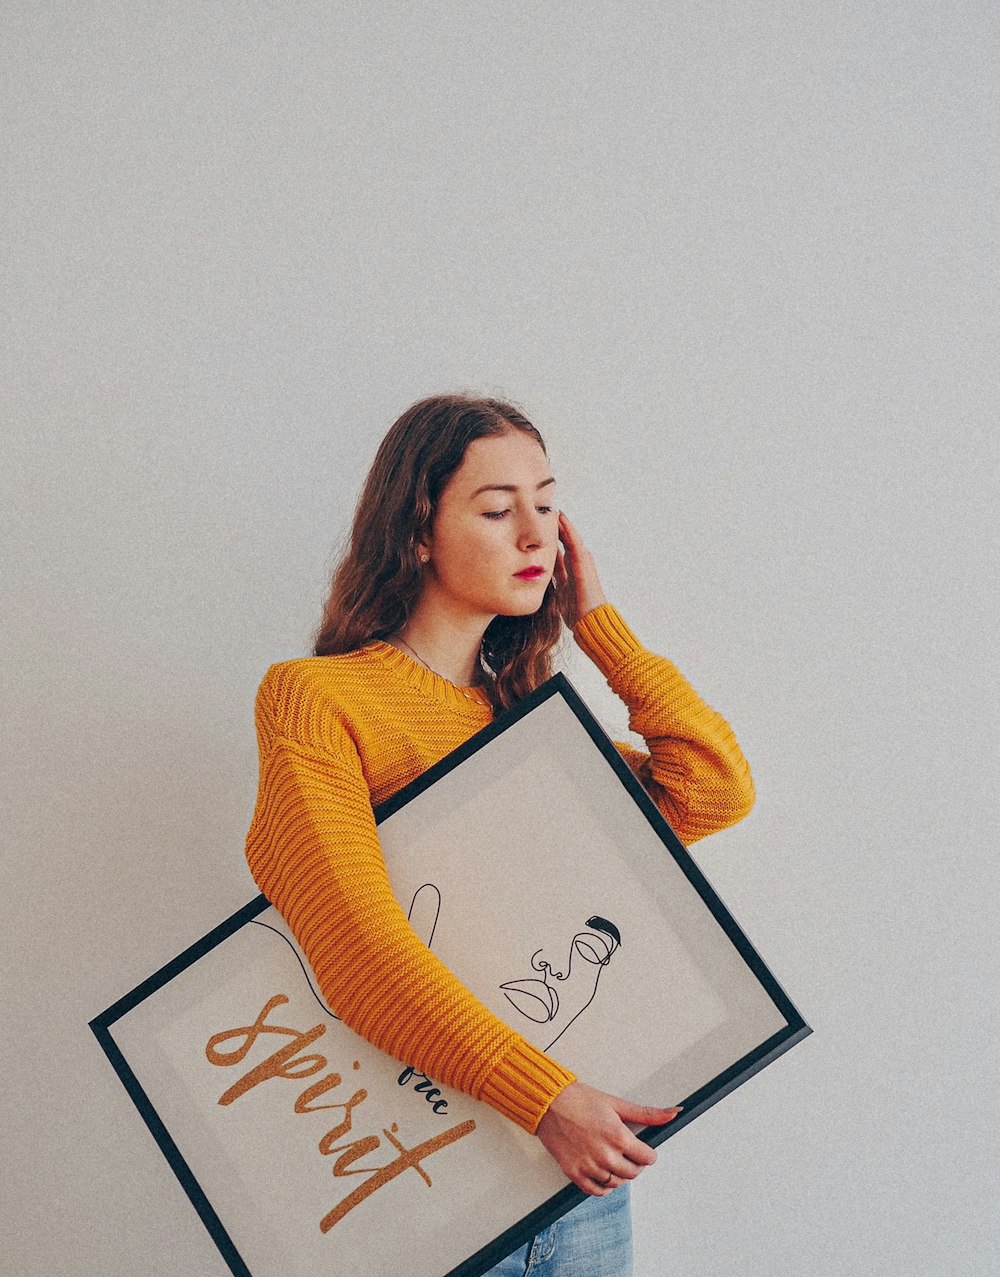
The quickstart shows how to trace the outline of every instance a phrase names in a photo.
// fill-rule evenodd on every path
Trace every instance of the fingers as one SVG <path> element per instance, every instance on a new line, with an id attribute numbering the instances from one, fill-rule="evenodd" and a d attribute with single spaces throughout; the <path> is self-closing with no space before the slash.
<path id="1" fill-rule="evenodd" d="M 683 1111 L 681 1106 L 675 1106 L 668 1108 L 661 1108 L 639 1105 L 623 1100 L 618 1100 L 615 1105 L 616 1111 L 621 1119 L 626 1122 L 640 1124 L 644 1126 L 654 1126 L 663 1125 L 673 1120 Z"/>
<path id="2" fill-rule="evenodd" d="M 581 535 L 576 528 L 564 513 L 560 511 L 559 522 L 559 537 L 570 557 L 575 560 L 581 555 L 585 548 Z"/>
<path id="3" fill-rule="evenodd" d="M 587 1190 L 594 1196 L 603 1196 L 612 1191 L 619 1186 L 621 1181 L 610 1172 L 606 1177 L 592 1177 L 590 1182 L 594 1187 Z"/>
<path id="4" fill-rule="evenodd" d="M 560 613 L 567 627 L 572 629 L 577 618 L 576 611 L 575 588 L 564 549 L 560 547 L 557 551 L 557 556 L 553 576 L 553 583 L 555 587 Z"/>
<path id="5" fill-rule="evenodd" d="M 659 1125 L 676 1117 L 679 1108 L 663 1109 L 639 1105 L 597 1090 L 578 1081 L 571 1084 L 553 1100 L 538 1126 L 536 1134 L 567 1176 L 583 1191 L 591 1195 L 603 1195 L 638 1175 L 642 1170 L 656 1161 L 656 1152 L 636 1136 L 627 1124 Z"/>
<path id="6" fill-rule="evenodd" d="M 557 585 L 561 585 L 565 583 L 568 578 L 568 573 L 565 554 L 561 547 L 557 549 L 556 561 L 553 574 Z"/>
<path id="7" fill-rule="evenodd" d="M 636 1179 L 640 1173 L 657 1160 L 657 1152 L 633 1136 L 627 1129 L 623 1128 L 620 1138 L 606 1140 L 603 1147 L 595 1152 L 589 1162 L 579 1169 L 579 1175 L 587 1183 L 579 1185 L 589 1192 L 593 1192 L 595 1188 L 608 1189 L 619 1186 L 624 1182 Z"/>
<path id="8" fill-rule="evenodd" d="M 592 1178 L 602 1187 L 608 1187 L 606 1181 L 611 1180 L 613 1186 L 619 1186 L 624 1182 L 636 1179 L 641 1172 L 656 1161 L 655 1151 L 642 1144 L 645 1155 L 640 1162 L 624 1154 L 609 1158 L 606 1165 L 596 1172 Z"/>
<path id="9" fill-rule="evenodd" d="M 559 519 L 559 537 L 571 553 L 582 549 L 582 540 L 578 531 L 575 526 L 564 512 L 560 510 Z"/>
<path id="10" fill-rule="evenodd" d="M 611 1172 L 604 1173 L 597 1171 L 592 1174 L 584 1175 L 579 1179 L 574 1178 L 574 1182 L 585 1192 L 592 1196 L 604 1196 L 613 1191 L 624 1183 L 635 1178 L 635 1175 L 619 1176 Z"/>
<path id="11" fill-rule="evenodd" d="M 645 1168 L 656 1160 L 656 1153 L 643 1144 L 639 1146 L 645 1151 L 641 1162 L 624 1155 L 607 1159 L 607 1166 L 593 1171 L 584 1177 L 586 1183 L 577 1184 L 593 1196 L 602 1196 L 635 1179 Z"/>
<path id="12" fill-rule="evenodd" d="M 559 535 L 564 547 L 562 553 L 562 566 L 569 583 L 566 593 L 573 593 L 572 615 L 563 615 L 567 623 L 572 629 L 576 621 L 606 600 L 593 557 L 575 527 L 564 513 L 560 511 Z"/>

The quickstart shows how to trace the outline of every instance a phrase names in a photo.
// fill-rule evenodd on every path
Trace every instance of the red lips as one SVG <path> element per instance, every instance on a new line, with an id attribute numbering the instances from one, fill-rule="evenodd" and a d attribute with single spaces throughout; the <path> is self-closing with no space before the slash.
<path id="1" fill-rule="evenodd" d="M 544 567 L 530 567 L 514 575 L 525 580 L 536 580 L 546 574 Z"/>

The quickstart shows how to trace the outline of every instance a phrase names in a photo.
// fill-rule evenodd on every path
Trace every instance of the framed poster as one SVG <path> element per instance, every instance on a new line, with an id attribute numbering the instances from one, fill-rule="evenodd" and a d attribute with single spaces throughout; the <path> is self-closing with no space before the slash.
<path id="1" fill-rule="evenodd" d="M 395 893 L 421 937 L 492 1011 L 589 1083 L 645 1104 L 685 1106 L 678 1120 L 640 1133 L 653 1146 L 669 1138 L 811 1031 L 565 676 L 556 676 L 376 810 L 380 838 Z M 349 1272 L 361 1277 L 404 1271 L 411 1277 L 477 1277 L 583 1198 L 534 1138 L 481 1103 L 446 1088 L 368 1045 L 332 1015 L 282 918 L 261 895 L 91 1022 L 95 1034 L 234 1274 L 257 1277 L 309 1277 L 318 1272 Z"/>

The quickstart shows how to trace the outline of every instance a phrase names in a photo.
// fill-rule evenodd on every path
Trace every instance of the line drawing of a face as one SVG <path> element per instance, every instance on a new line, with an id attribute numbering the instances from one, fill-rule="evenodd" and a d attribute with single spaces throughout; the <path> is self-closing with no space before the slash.
<path id="1" fill-rule="evenodd" d="M 563 968 L 555 967 L 545 956 L 542 948 L 531 955 L 530 966 L 541 976 L 508 981 L 500 985 L 505 997 L 517 1011 L 535 1023 L 548 1025 L 553 1035 L 543 1049 L 548 1051 L 594 999 L 601 974 L 621 944 L 620 932 L 614 923 L 597 914 L 586 920 L 587 930 L 578 932 L 573 936 Z"/>
<path id="2" fill-rule="evenodd" d="M 620 932 L 614 923 L 597 914 L 586 919 L 586 929 L 573 934 L 564 964 L 556 966 L 545 957 L 543 947 L 531 954 L 530 965 L 536 976 L 508 981 L 499 986 L 510 1004 L 522 1015 L 535 1023 L 548 1025 L 551 1038 L 542 1049 L 548 1050 L 593 1001 L 602 972 L 622 944 Z M 442 893 L 436 885 L 428 882 L 417 888 L 411 900 L 407 916 L 417 935 L 431 948 L 442 909 Z M 280 915 L 272 925 L 255 918 L 251 921 L 279 936 L 294 952 L 315 1000 L 332 1019 L 340 1019 L 323 998 L 301 949 Z"/>

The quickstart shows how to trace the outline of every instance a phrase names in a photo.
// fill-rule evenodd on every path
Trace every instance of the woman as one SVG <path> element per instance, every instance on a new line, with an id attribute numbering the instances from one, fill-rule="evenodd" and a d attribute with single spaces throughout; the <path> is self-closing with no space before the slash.
<path id="1" fill-rule="evenodd" d="M 742 818 L 754 800 L 749 770 L 727 723 L 702 702 L 672 664 L 644 649 L 603 594 L 593 559 L 571 522 L 559 511 L 544 445 L 538 431 L 515 407 L 498 400 L 444 395 L 416 403 L 395 422 L 380 446 L 359 500 L 350 543 L 337 572 L 312 658 L 272 666 L 257 695 L 257 721 L 261 760 L 260 795 L 246 846 L 249 865 L 262 892 L 281 910 L 312 966 L 327 1002 L 346 1023 L 375 1045 L 427 1075 L 483 1101 L 535 1134 L 571 1181 L 593 1197 L 494 1271 L 505 1276 L 539 1268 L 553 1277 L 613 1277 L 630 1272 L 627 1185 L 656 1155 L 626 1124 L 664 1124 L 680 1110 L 643 1107 L 588 1086 L 489 1012 L 423 944 L 392 895 L 371 810 L 552 675 L 551 652 L 564 623 L 630 709 L 630 726 L 645 738 L 649 752 L 618 746 L 683 841 L 690 842 Z M 598 1243 L 610 1252 L 595 1261 Z"/>

